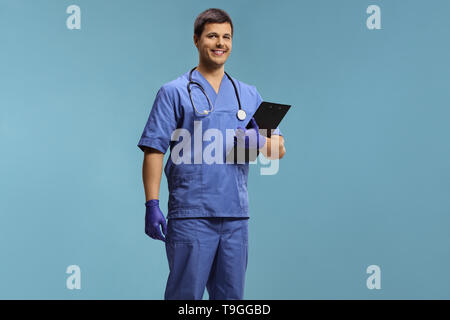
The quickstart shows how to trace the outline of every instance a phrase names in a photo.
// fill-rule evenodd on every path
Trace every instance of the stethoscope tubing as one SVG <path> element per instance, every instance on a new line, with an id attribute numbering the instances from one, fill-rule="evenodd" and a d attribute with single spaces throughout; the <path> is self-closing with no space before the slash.
<path id="1" fill-rule="evenodd" d="M 209 98 L 201 84 L 195 81 L 192 81 L 192 74 L 196 67 L 195 67 L 190 71 L 189 76 L 189 81 L 187 85 L 187 89 L 189 94 L 190 100 L 195 111 L 200 114 L 208 114 L 212 112 L 214 108 Z M 200 88 L 202 92 L 206 97 L 208 101 L 209 107 L 209 111 L 204 110 L 204 113 L 200 113 L 196 108 L 192 98 L 190 85 L 196 85 Z M 239 110 L 238 115 L 241 110 L 245 113 L 246 112 L 242 110 L 239 94 L 236 86 L 234 82 L 230 76 L 226 71 L 225 74 L 231 82 L 234 88 L 236 98 L 237 98 Z M 238 117 L 240 120 L 244 120 Z"/>

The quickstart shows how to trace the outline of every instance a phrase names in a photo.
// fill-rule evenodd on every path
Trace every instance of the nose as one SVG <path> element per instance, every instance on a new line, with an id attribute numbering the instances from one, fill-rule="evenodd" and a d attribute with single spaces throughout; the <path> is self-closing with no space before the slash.
<path id="1" fill-rule="evenodd" d="M 222 47 L 223 45 L 223 38 L 219 37 L 217 37 L 217 41 L 216 46 L 218 47 Z"/>

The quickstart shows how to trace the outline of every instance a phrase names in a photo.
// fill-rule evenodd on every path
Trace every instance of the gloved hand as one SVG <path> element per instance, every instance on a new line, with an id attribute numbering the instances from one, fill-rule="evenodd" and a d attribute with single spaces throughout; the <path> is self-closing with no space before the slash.
<path id="1" fill-rule="evenodd" d="M 159 200 L 154 199 L 146 202 L 145 204 L 146 208 L 145 223 L 145 233 L 149 236 L 154 239 L 158 239 L 165 242 L 165 238 L 161 234 L 160 226 L 161 224 L 165 236 L 167 232 L 167 228 L 166 221 L 159 207 Z"/>
<path id="2" fill-rule="evenodd" d="M 238 127 L 234 138 L 234 145 L 241 148 L 250 149 L 255 149 L 253 148 L 259 149 L 263 147 L 266 142 L 266 137 L 265 137 L 259 133 L 259 128 L 254 117 L 250 121 L 250 125 L 249 129 L 241 128 L 243 127 Z"/>

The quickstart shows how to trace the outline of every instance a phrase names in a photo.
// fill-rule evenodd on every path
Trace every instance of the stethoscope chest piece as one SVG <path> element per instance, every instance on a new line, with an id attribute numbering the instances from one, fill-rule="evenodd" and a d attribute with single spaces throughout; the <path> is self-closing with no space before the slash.
<path id="1" fill-rule="evenodd" d="M 244 110 L 240 109 L 241 110 L 238 110 L 237 114 L 237 118 L 242 121 L 246 119 L 246 112 Z"/>

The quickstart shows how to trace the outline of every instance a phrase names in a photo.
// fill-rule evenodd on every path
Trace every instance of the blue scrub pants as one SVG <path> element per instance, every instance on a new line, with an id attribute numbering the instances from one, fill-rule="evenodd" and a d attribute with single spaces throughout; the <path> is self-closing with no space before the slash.
<path id="1" fill-rule="evenodd" d="M 221 218 L 210 217 L 206 218 L 177 218 L 168 220 L 166 240 L 166 250 L 170 271 L 166 286 L 165 295 L 165 300 L 202 300 L 205 288 L 207 288 L 210 300 L 220 300 L 243 299 L 245 276 L 248 259 L 248 218 Z"/>

